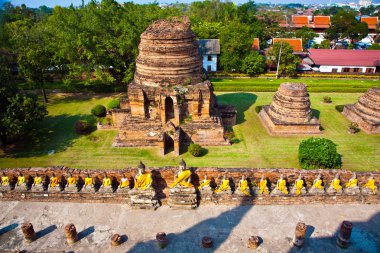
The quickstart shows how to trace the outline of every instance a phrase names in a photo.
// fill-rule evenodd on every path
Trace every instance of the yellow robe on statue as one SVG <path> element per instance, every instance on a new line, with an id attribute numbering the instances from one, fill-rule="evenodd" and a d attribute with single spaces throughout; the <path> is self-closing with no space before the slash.
<path id="1" fill-rule="evenodd" d="M 152 178 L 150 173 L 145 173 L 136 177 L 136 181 L 134 187 L 136 189 L 140 189 L 144 190 L 148 188 L 152 183 Z"/>
<path id="2" fill-rule="evenodd" d="M 286 187 L 286 180 L 284 179 L 280 180 L 279 179 L 279 183 L 278 181 L 277 186 L 278 190 L 279 190 L 285 194 L 288 194 L 288 191 Z"/>
<path id="3" fill-rule="evenodd" d="M 18 178 L 17 185 L 21 185 L 25 183 L 25 177 L 23 176 L 19 176 Z"/>
<path id="4" fill-rule="evenodd" d="M 302 193 L 302 189 L 304 184 L 304 182 L 301 178 L 300 180 L 297 180 L 296 183 L 296 195 L 300 195 Z"/>
<path id="5" fill-rule="evenodd" d="M 357 187 L 358 180 L 356 179 L 350 179 L 348 183 L 347 182 L 345 186 L 349 188 L 352 188 Z"/>
<path id="6" fill-rule="evenodd" d="M 313 187 L 319 189 L 323 189 L 322 183 L 322 179 L 319 179 L 315 181 L 313 185 Z"/>
<path id="7" fill-rule="evenodd" d="M 337 191 L 343 188 L 342 187 L 340 184 L 340 179 L 334 179 L 331 183 L 332 187 Z"/>
<path id="8" fill-rule="evenodd" d="M 52 177 L 50 180 L 50 187 L 56 187 L 58 184 L 58 177 Z"/>
<path id="9" fill-rule="evenodd" d="M 363 186 L 366 187 L 372 190 L 373 193 L 375 193 L 376 188 L 375 183 L 375 179 L 369 179 L 365 185 Z"/>
<path id="10" fill-rule="evenodd" d="M 189 182 L 186 181 L 190 178 L 190 177 L 192 173 L 190 170 L 185 170 L 180 172 L 177 178 L 170 186 L 170 188 L 172 188 L 179 184 L 182 186 L 187 187 L 192 187 L 193 185 Z"/>
<path id="11" fill-rule="evenodd" d="M 123 179 L 121 179 L 120 189 L 121 188 L 125 188 L 129 186 L 129 180 L 125 178 Z"/>
<path id="12" fill-rule="evenodd" d="M 67 181 L 68 181 L 68 185 L 72 185 L 76 184 L 76 179 L 73 177 L 69 177 Z"/>
<path id="13" fill-rule="evenodd" d="M 203 180 L 199 187 L 199 189 L 203 189 L 201 188 L 206 187 L 210 186 L 210 184 L 211 180 L 206 179 L 208 180 Z"/>
<path id="14" fill-rule="evenodd" d="M 2 176 L 1 180 L 2 178 L 2 185 L 9 185 L 9 177 L 7 176 Z"/>
<path id="15" fill-rule="evenodd" d="M 93 185 L 93 178 L 90 177 L 86 177 L 85 180 L 85 186 L 88 186 Z"/>
<path id="16" fill-rule="evenodd" d="M 111 185 L 111 179 L 107 177 L 103 179 L 103 186 L 106 187 Z"/>
<path id="17" fill-rule="evenodd" d="M 218 192 L 216 193 L 220 192 L 225 191 L 229 189 L 229 181 L 228 179 L 224 179 L 223 178 L 222 183 L 215 192 Z"/>
<path id="18" fill-rule="evenodd" d="M 266 193 L 268 194 L 267 184 L 267 180 L 265 179 L 264 179 L 259 182 L 260 194 Z"/>
<path id="19" fill-rule="evenodd" d="M 40 177 L 35 177 L 34 179 L 34 183 L 35 185 L 42 184 L 42 178 Z"/>
<path id="20" fill-rule="evenodd" d="M 246 180 L 242 180 L 244 181 L 240 182 L 239 188 L 241 192 L 248 196 L 251 196 L 250 192 L 249 194 L 249 190 L 248 181 Z"/>

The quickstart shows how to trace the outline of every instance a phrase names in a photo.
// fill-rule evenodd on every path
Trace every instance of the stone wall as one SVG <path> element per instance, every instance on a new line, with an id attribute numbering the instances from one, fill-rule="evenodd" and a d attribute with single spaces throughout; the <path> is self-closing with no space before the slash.
<path id="1" fill-rule="evenodd" d="M 339 173 L 343 189 L 348 180 L 352 177 L 352 172 L 341 170 L 313 170 L 309 171 L 294 169 L 263 169 L 241 168 L 209 168 L 190 168 L 193 172 L 191 182 L 197 187 L 206 175 L 216 186 L 219 185 L 224 175 L 230 180 L 230 186 L 236 189 L 240 179 L 244 175 L 252 184 L 255 190 L 262 175 L 268 180 L 268 185 L 270 189 L 274 188 L 279 178 L 282 174 L 287 181 L 288 190 L 292 187 L 295 181 L 301 173 L 308 189 L 312 186 L 313 180 L 321 173 L 324 184 L 326 189 L 337 172 Z M 349 195 L 344 194 L 338 195 L 331 194 L 315 195 L 306 194 L 298 196 L 291 195 L 281 196 L 261 195 L 257 193 L 250 197 L 244 196 L 237 194 L 215 194 L 199 194 L 200 203 L 229 204 L 237 205 L 240 204 L 301 204 L 324 203 L 380 203 L 380 194 L 368 195 L 363 194 Z M 78 202 L 112 202 L 119 203 L 124 202 L 129 202 L 129 196 L 127 192 L 104 192 L 100 191 L 82 192 L 71 192 L 47 189 L 48 190 L 39 192 L 34 189 L 27 190 L 14 189 L 2 186 L 0 191 L 0 200 L 17 200 L 61 202 L 69 201 Z M 65 167 L 52 167 L 48 168 L 31 168 L 1 169 L 9 178 L 12 186 L 16 183 L 18 174 L 22 173 L 27 179 L 31 183 L 36 173 L 40 174 L 47 184 L 49 184 L 49 179 L 53 173 L 59 178 L 62 185 L 66 185 L 66 179 L 70 173 L 82 183 L 87 173 L 95 179 L 95 188 L 100 187 L 105 171 L 112 180 L 112 185 L 117 187 L 123 174 L 128 179 L 133 186 L 133 178 L 137 172 L 137 168 L 128 168 L 120 170 L 85 170 L 73 169 Z M 162 168 L 150 168 L 153 180 L 152 186 L 158 194 L 162 204 L 166 204 L 169 194 L 169 190 L 168 186 L 173 182 L 178 169 L 177 167 L 164 167 Z M 370 172 L 357 172 L 358 185 L 361 186 L 365 184 Z M 372 172 L 377 184 L 380 182 L 380 172 Z"/>

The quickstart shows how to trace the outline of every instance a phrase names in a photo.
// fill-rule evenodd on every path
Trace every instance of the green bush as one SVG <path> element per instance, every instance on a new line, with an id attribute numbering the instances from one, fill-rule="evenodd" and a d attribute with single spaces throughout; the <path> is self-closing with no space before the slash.
<path id="1" fill-rule="evenodd" d="M 240 142 L 241 141 L 237 138 L 236 137 L 234 132 L 233 131 L 229 131 L 225 133 L 224 136 L 225 138 L 229 140 L 231 144 L 235 144 Z"/>
<path id="2" fill-rule="evenodd" d="M 195 157 L 199 157 L 202 153 L 202 148 L 199 144 L 191 143 L 189 146 L 188 150 L 191 155 Z"/>
<path id="3" fill-rule="evenodd" d="M 260 113 L 260 112 L 262 108 L 262 106 L 256 106 L 255 109 L 256 113 Z"/>
<path id="4" fill-rule="evenodd" d="M 338 112 L 343 112 L 344 106 L 345 105 L 336 105 L 335 108 Z"/>
<path id="5" fill-rule="evenodd" d="M 338 146 L 329 139 L 321 138 L 316 138 L 312 137 L 301 142 L 299 148 L 298 157 L 300 166 L 304 169 L 316 169 L 323 168 L 321 169 L 330 168 L 340 168 L 341 164 L 340 157 L 337 151 L 336 146 Z"/>
<path id="6" fill-rule="evenodd" d="M 91 111 L 91 114 L 97 117 L 105 117 L 106 115 L 106 108 L 102 105 L 97 105 L 93 107 Z"/>
<path id="7" fill-rule="evenodd" d="M 120 108 L 120 100 L 118 99 L 114 99 L 110 101 L 107 106 L 108 109 L 113 109 Z"/>
<path id="8" fill-rule="evenodd" d="M 323 98 L 323 102 L 326 103 L 331 103 L 332 101 L 331 97 L 329 96 L 324 96 Z"/>
<path id="9" fill-rule="evenodd" d="M 74 128 L 77 134 L 86 134 L 90 132 L 91 130 L 91 126 L 88 121 L 84 120 L 79 120 L 75 122 Z"/>

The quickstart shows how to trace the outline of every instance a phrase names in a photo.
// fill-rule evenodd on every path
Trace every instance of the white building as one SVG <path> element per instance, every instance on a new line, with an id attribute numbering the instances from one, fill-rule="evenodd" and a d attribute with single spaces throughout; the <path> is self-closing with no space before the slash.
<path id="1" fill-rule="evenodd" d="M 308 49 L 308 56 L 311 60 L 313 62 L 312 67 L 320 72 L 333 73 L 371 73 L 380 72 L 380 50 L 365 50 L 329 49 Z"/>
<path id="2" fill-rule="evenodd" d="M 199 55 L 201 55 L 203 60 L 203 68 L 208 72 L 217 71 L 217 67 L 218 55 L 220 55 L 220 46 L 219 39 L 201 39 L 203 40 L 198 40 L 199 48 Z"/>

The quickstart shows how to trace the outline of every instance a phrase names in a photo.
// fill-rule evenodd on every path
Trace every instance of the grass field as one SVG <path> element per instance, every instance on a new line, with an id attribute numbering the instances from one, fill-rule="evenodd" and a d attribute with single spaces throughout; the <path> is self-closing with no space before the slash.
<path id="1" fill-rule="evenodd" d="M 280 83 L 287 82 L 302 82 L 308 85 L 308 92 L 334 92 L 339 93 L 341 92 L 348 93 L 365 92 L 369 87 L 380 86 L 380 80 L 376 79 L 335 79 L 313 78 L 282 79 L 266 78 L 244 78 L 222 79 L 214 78 L 212 81 L 215 91 L 224 92 L 233 92 L 237 91 L 254 92 L 275 92 L 277 89 Z"/>
<path id="2" fill-rule="evenodd" d="M 16 145 L 11 145 L 5 150 L 0 150 L 0 167 L 22 167 L 63 165 L 75 168 L 123 168 L 137 165 L 140 159 L 150 166 L 178 165 L 179 158 L 171 154 L 160 157 L 158 148 L 114 148 L 110 146 L 118 131 L 113 130 L 99 130 L 85 136 L 78 136 L 73 129 L 74 122 L 79 119 L 92 119 L 90 108 L 97 104 L 107 104 L 109 100 L 118 95 L 73 95 L 69 96 L 53 95 L 48 107 L 49 115 L 44 121 L 35 124 L 35 130 L 29 132 L 28 136 Z M 298 167 L 297 155 L 299 142 L 307 137 L 303 136 L 275 137 L 268 135 L 261 123 L 254 109 L 258 105 L 269 104 L 273 95 L 269 92 L 260 92 L 250 93 L 239 92 L 235 93 L 218 93 L 218 102 L 236 105 L 238 112 L 237 125 L 233 128 L 240 142 L 231 146 L 223 147 L 207 147 L 208 152 L 205 156 L 196 158 L 192 157 L 186 152 L 183 156 L 189 166 L 238 167 Z M 349 122 L 339 113 L 335 109 L 335 105 L 355 102 L 361 93 L 311 93 L 312 108 L 316 110 L 324 130 L 322 136 L 333 140 L 338 146 L 338 151 L 342 156 L 343 168 L 358 171 L 380 170 L 380 135 L 368 135 L 362 132 L 351 136 L 347 131 Z M 333 104 L 322 103 L 322 98 L 327 95 L 332 96 Z M 56 151 L 51 155 L 47 155 L 50 150 Z"/>

